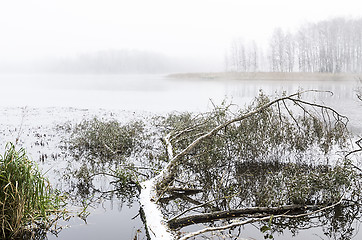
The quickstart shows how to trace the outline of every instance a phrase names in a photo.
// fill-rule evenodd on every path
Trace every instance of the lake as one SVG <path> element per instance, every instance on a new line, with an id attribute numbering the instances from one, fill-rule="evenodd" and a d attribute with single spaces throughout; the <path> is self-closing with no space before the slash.
<path id="1" fill-rule="evenodd" d="M 251 81 L 239 80 L 194 79 L 170 78 L 164 75 L 0 75 L 0 81 L 2 92 L 0 96 L 0 125 L 1 147 L 8 141 L 13 140 L 18 133 L 22 139 L 21 145 L 26 147 L 31 158 L 39 163 L 44 172 L 50 169 L 49 178 L 54 186 L 63 188 L 67 183 L 58 180 L 68 166 L 60 163 L 65 159 L 60 148 L 62 138 L 54 131 L 54 126 L 69 121 L 79 122 L 84 118 L 96 116 L 124 121 L 134 118 L 140 118 L 144 115 L 163 114 L 173 111 L 188 111 L 197 112 L 208 111 L 213 107 L 213 103 L 219 104 L 224 100 L 243 106 L 249 104 L 262 88 L 266 94 L 294 93 L 299 89 L 309 89 L 333 91 L 333 97 L 328 93 L 306 93 L 306 99 L 329 105 L 350 118 L 350 127 L 354 133 L 362 133 L 362 116 L 361 112 L 362 104 L 356 97 L 355 90 L 359 84 L 355 78 L 348 81 L 321 81 L 255 80 Z M 98 203 L 91 206 L 87 224 L 76 218 L 67 223 L 70 227 L 60 232 L 58 239 L 74 239 L 80 238 L 89 239 L 114 239 L 118 237 L 122 239 L 133 239 L 137 232 L 142 226 L 141 220 L 137 217 L 139 206 L 136 199 L 131 198 L 132 204 L 127 204 L 113 197 L 100 199 Z M 261 232 L 249 227 L 244 230 L 248 237 L 252 237 Z M 41 161 L 42 154 L 49 156 L 55 153 L 62 157 Z M 302 232 L 297 239 L 302 239 L 309 234 Z M 290 235 L 276 237 L 276 239 L 289 239 Z M 321 228 L 316 228 L 317 236 L 322 234 Z M 45 142 L 44 147 L 39 143 L 40 139 Z M 57 239 L 54 235 L 49 235 L 49 239 Z"/>
<path id="2" fill-rule="evenodd" d="M 336 108 L 336 110 L 350 118 L 350 127 L 355 131 L 361 132 L 362 128 L 359 124 L 362 118 L 359 112 L 362 104 L 356 97 L 355 90 L 359 84 L 356 78 L 345 81 L 327 80 L 290 81 L 286 80 L 255 80 L 251 81 L 239 80 L 185 79 L 179 78 L 175 80 L 164 75 L 0 75 L 0 82 L 3 91 L 0 97 L 0 107 L 36 107 L 40 108 L 49 107 L 71 107 L 85 109 L 95 109 L 99 108 L 112 110 L 145 111 L 156 113 L 163 113 L 173 111 L 206 111 L 212 108 L 211 100 L 218 105 L 225 99 L 230 102 L 241 105 L 249 104 L 262 88 L 265 93 L 272 95 L 276 93 L 280 94 L 284 91 L 288 94 L 294 93 L 299 89 L 307 90 L 311 89 L 332 91 L 334 95 L 323 93 L 310 93 L 306 95 L 306 99 L 324 103 Z"/>

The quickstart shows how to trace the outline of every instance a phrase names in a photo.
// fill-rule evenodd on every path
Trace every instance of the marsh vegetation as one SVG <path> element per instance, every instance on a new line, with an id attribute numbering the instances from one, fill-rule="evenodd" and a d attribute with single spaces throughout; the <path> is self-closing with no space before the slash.
<path id="1" fill-rule="evenodd" d="M 28 157 L 23 148 L 17 149 L 13 144 L 9 143 L 4 154 L 0 156 L 0 184 L 1 190 L 0 197 L 0 205 L 1 239 L 36 239 L 40 236 L 46 236 L 47 232 L 58 219 L 64 216 L 63 208 L 64 200 L 58 191 L 52 189 L 47 180 L 40 172 L 35 164 Z"/>

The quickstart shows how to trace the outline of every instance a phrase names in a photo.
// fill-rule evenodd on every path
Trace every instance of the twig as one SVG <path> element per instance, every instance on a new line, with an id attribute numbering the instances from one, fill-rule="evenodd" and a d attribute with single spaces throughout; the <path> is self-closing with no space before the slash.
<path id="1" fill-rule="evenodd" d="M 345 155 L 345 158 L 349 157 L 348 156 L 358 152 L 361 152 L 362 151 L 362 147 L 361 144 L 362 138 L 360 139 L 355 142 L 359 148 L 360 149 L 357 149 L 353 151 L 352 151 Z M 354 165 L 353 165 L 354 167 L 361 171 L 362 171 L 361 169 Z"/>
<path id="2" fill-rule="evenodd" d="M 292 113 L 287 106 L 284 99 L 283 101 L 282 101 L 282 102 L 284 106 L 288 113 L 295 123 L 297 125 L 298 129 L 302 129 L 301 128 L 298 123 L 298 121 L 297 121 Z"/>
<path id="3" fill-rule="evenodd" d="M 104 143 L 103 144 L 107 150 L 109 150 L 111 153 L 116 155 L 117 154 L 121 152 L 122 151 L 115 151 L 109 147 L 109 146 Z"/>

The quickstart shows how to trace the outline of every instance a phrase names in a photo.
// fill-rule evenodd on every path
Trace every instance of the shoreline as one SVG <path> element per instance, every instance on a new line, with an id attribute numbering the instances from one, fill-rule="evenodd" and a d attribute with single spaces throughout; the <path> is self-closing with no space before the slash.
<path id="1" fill-rule="evenodd" d="M 205 73 L 201 72 L 199 73 L 180 73 L 170 74 L 165 77 L 174 79 L 203 80 L 265 80 L 278 81 L 282 80 L 287 81 L 297 81 L 301 80 L 306 81 L 327 80 L 338 81 L 354 81 L 362 78 L 362 74 L 352 73 L 318 73 L 284 72 L 221 72 L 213 72 Z"/>

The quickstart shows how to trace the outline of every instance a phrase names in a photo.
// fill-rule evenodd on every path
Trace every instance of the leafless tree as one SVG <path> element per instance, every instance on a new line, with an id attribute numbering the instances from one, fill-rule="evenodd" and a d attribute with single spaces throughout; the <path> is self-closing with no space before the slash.
<path id="1" fill-rule="evenodd" d="M 260 58 L 263 54 L 260 47 L 257 47 L 255 43 L 247 44 L 239 40 L 234 40 L 231 46 L 230 56 L 227 60 L 232 63 L 230 67 L 232 70 L 244 72 L 249 71 L 255 71 L 290 72 L 294 71 L 305 72 L 327 72 L 331 73 L 348 72 L 362 72 L 362 19 L 355 19 L 335 18 L 328 20 L 322 21 L 315 23 L 308 23 L 302 26 L 294 33 L 286 32 L 279 28 L 275 29 L 270 39 L 266 59 Z M 261 62 L 266 61 L 270 64 L 268 68 L 261 68 Z"/>

